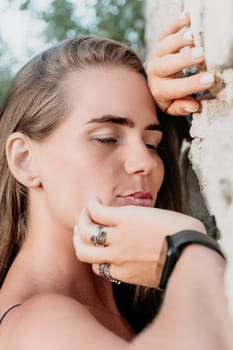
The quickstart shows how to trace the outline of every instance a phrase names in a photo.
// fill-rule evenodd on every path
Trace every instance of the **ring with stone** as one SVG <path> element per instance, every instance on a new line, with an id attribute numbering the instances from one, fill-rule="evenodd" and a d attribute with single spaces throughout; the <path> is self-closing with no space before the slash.
<path id="1" fill-rule="evenodd" d="M 107 233 L 103 229 L 101 226 L 97 225 L 96 227 L 95 225 L 95 231 L 93 235 L 92 235 L 90 239 L 92 243 L 93 243 L 95 247 L 101 246 L 104 247 L 106 243 L 106 239 Z"/>
<path id="2" fill-rule="evenodd" d="M 113 278 L 112 277 L 110 273 L 110 264 L 104 263 L 102 263 L 98 265 L 99 274 L 104 278 L 109 281 L 117 284 L 121 284 L 121 281 L 118 280 Z"/>

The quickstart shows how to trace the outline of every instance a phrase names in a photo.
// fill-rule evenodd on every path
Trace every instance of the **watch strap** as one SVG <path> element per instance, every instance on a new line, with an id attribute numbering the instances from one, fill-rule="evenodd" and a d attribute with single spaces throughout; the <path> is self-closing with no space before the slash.
<path id="1" fill-rule="evenodd" d="M 165 236 L 167 247 L 167 254 L 160 280 L 159 287 L 160 290 L 164 290 L 166 287 L 169 278 L 182 252 L 185 247 L 191 244 L 199 244 L 215 251 L 219 254 L 225 259 L 225 257 L 217 241 L 212 237 L 194 230 L 184 230 L 179 232 L 172 235 Z"/>
<path id="2" fill-rule="evenodd" d="M 218 253 L 225 259 L 225 257 L 217 241 L 212 237 L 206 234 L 193 230 L 185 230 L 177 233 L 168 237 L 172 237 L 173 241 L 175 240 L 175 244 L 178 248 L 180 254 L 182 250 L 186 245 L 193 244 L 199 244 L 207 247 L 217 252 Z"/>

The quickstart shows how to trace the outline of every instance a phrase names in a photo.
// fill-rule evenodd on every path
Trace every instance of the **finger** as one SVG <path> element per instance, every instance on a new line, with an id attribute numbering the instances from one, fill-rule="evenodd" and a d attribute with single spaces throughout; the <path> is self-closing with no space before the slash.
<path id="1" fill-rule="evenodd" d="M 119 216 L 122 211 L 123 210 L 119 207 L 112 207 L 103 205 L 98 199 L 99 198 L 94 198 L 88 203 L 88 208 L 91 218 L 94 222 L 96 222 L 105 226 L 115 226 L 117 223 Z"/>
<path id="2" fill-rule="evenodd" d="M 185 98 L 177 99 L 170 104 L 168 108 L 167 106 L 166 113 L 170 114 L 174 116 L 186 116 L 192 113 L 194 113 L 201 110 L 201 104 L 196 100 L 193 98 L 187 97 Z"/>
<path id="3" fill-rule="evenodd" d="M 125 268 L 125 266 L 116 265 L 112 264 L 109 264 L 109 268 L 108 269 L 111 280 L 112 278 L 116 282 L 118 281 L 127 283 L 134 284 L 135 280 L 131 278 L 132 273 Z M 100 264 L 93 264 L 92 267 L 93 272 L 97 275 L 103 278 L 104 278 L 100 271 Z M 154 287 L 155 283 L 154 283 L 152 287 Z M 138 285 L 140 282 L 139 280 L 139 282 Z"/>
<path id="4" fill-rule="evenodd" d="M 150 88 L 152 93 L 156 98 L 157 103 L 163 105 L 164 100 L 171 100 L 183 98 L 183 96 L 187 96 L 192 94 L 203 90 L 208 89 L 214 84 L 214 79 L 215 79 L 213 74 L 208 72 L 203 72 L 187 77 L 183 78 L 171 79 L 157 78 L 151 81 Z M 159 96 L 163 96 L 163 101 L 161 101 L 159 100 Z M 157 90 L 157 86 L 159 86 L 159 90 Z M 158 79 L 160 79 L 159 83 Z"/>
<path id="5" fill-rule="evenodd" d="M 83 208 L 81 212 L 79 217 L 79 221 L 77 225 L 75 225 L 74 234 L 79 236 L 83 241 L 83 242 L 90 243 L 90 238 L 93 233 L 94 235 L 95 229 L 96 231 L 96 226 L 92 221 L 88 211 L 87 208 Z M 86 238 L 88 237 L 89 239 Z"/>
<path id="6" fill-rule="evenodd" d="M 169 54 L 178 52 L 181 49 L 187 46 L 192 47 L 194 46 L 193 34 L 190 28 L 185 28 L 185 29 L 178 32 L 178 33 L 167 36 L 156 45 L 155 46 L 150 55 L 150 59 L 152 59 L 153 60 L 156 56 L 159 57 Z"/>
<path id="7" fill-rule="evenodd" d="M 95 247 L 92 245 L 87 244 L 82 241 L 78 234 L 74 234 L 73 238 L 73 242 L 76 254 L 79 260 L 82 262 L 93 264 L 93 263 L 97 264 L 102 262 L 111 263 L 115 262 L 114 253 L 111 248 L 112 247 Z"/>
<path id="8" fill-rule="evenodd" d="M 93 245 L 97 244 L 96 237 L 97 237 L 99 241 L 101 239 L 103 243 L 98 245 L 105 246 L 106 246 L 110 244 L 110 240 L 111 232 L 110 228 L 102 227 L 92 222 L 90 215 L 87 209 L 85 207 L 81 212 L 78 225 L 76 225 L 74 232 L 75 235 L 79 235 L 80 239 L 85 243 Z"/>
<path id="9" fill-rule="evenodd" d="M 180 15 L 178 19 L 177 19 L 173 22 L 165 29 L 162 31 L 157 40 L 157 41 L 161 41 L 163 39 L 167 36 L 175 33 L 185 26 L 190 26 L 190 16 L 188 12 L 185 12 Z"/>
<path id="10" fill-rule="evenodd" d="M 114 264 L 109 264 L 108 270 L 111 278 L 125 283 L 144 286 L 146 287 L 155 288 L 156 286 L 156 273 L 155 275 L 156 268 L 156 264 L 152 267 L 150 263 L 148 264 L 137 266 L 133 263 L 134 264 L 120 264 L 122 265 Z M 100 268 L 99 264 L 93 264 L 92 267 L 93 270 L 96 275 L 103 277 L 100 272 Z"/>
<path id="11" fill-rule="evenodd" d="M 121 281 L 122 281 L 124 280 L 120 280 L 120 276 L 118 274 L 119 269 L 117 269 L 115 265 L 111 264 L 110 263 L 109 270 L 111 278 Z M 92 267 L 93 272 L 97 275 L 102 277 L 104 276 L 101 276 L 99 268 L 99 264 L 93 264 Z"/>
<path id="12" fill-rule="evenodd" d="M 202 63 L 204 60 L 204 50 L 200 47 L 193 47 L 193 48 L 181 51 L 181 52 L 173 54 L 169 54 L 162 57 L 157 57 L 149 61 L 147 65 L 147 70 L 148 74 L 155 75 L 161 77 L 166 77 L 171 76 L 179 72 L 188 67 Z"/>

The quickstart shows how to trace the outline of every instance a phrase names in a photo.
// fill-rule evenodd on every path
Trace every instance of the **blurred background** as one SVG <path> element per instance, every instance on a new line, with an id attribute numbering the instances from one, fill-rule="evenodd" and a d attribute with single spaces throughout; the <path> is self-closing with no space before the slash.
<path id="1" fill-rule="evenodd" d="M 108 37 L 125 43 L 134 49 L 143 60 L 145 55 L 144 26 L 145 22 L 144 15 L 144 5 L 145 1 L 141 0 L 0 0 L 0 103 L 1 103 L 10 81 L 17 71 L 29 59 L 37 53 L 58 41 L 75 36 L 79 34 L 93 34 Z"/>

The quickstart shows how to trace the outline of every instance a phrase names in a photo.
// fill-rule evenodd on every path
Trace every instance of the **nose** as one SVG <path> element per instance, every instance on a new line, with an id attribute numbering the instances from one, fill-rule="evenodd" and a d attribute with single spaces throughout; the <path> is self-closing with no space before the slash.
<path id="1" fill-rule="evenodd" d="M 158 164 L 158 157 L 149 150 L 146 145 L 142 142 L 142 143 L 135 145 L 128 146 L 128 149 L 126 153 L 125 151 L 125 160 L 124 164 L 125 170 L 128 174 L 136 174 L 138 173 L 144 175 L 149 175 L 157 168 Z"/>

